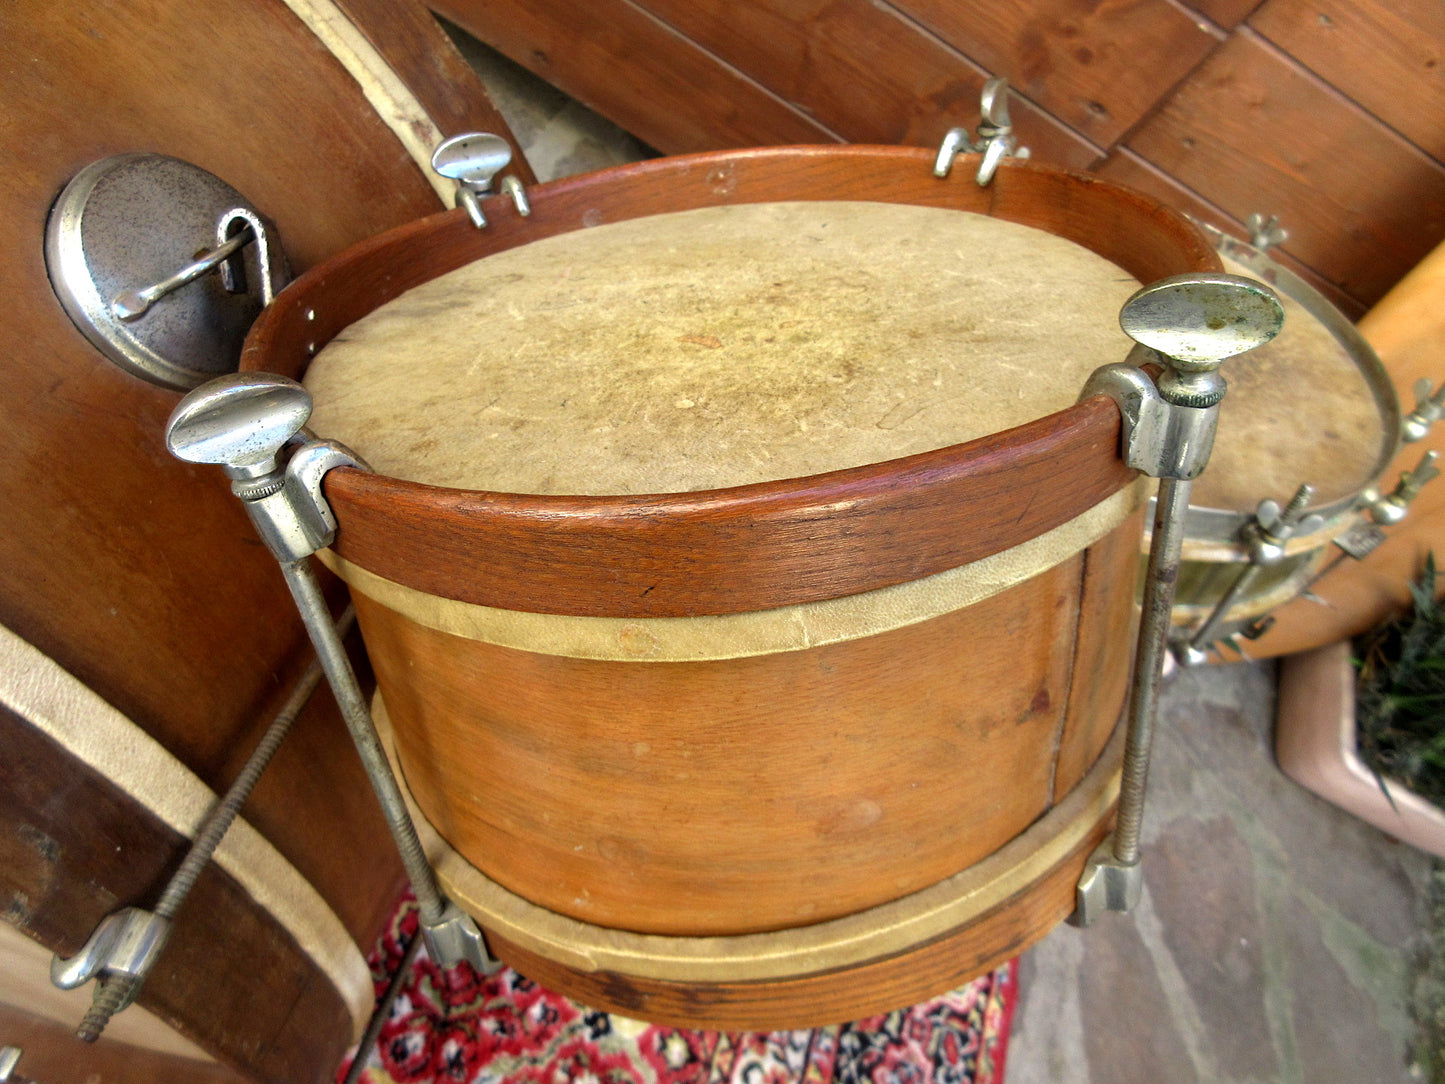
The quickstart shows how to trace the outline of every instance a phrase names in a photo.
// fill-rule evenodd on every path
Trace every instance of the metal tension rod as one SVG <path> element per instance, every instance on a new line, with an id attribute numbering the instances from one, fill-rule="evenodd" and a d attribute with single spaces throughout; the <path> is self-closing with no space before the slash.
<path id="1" fill-rule="evenodd" d="M 61 989 L 73 989 L 95 977 L 92 1005 L 77 1030 L 77 1038 L 94 1043 L 114 1015 L 133 1002 L 169 937 L 171 923 L 295 721 L 318 686 L 322 672 L 319 662 L 312 660 L 221 801 L 208 814 L 182 863 L 170 879 L 153 912 L 131 906 L 105 917 L 80 952 L 69 958 L 54 957 L 51 966 L 51 981 Z M 355 616 L 350 606 L 337 623 L 338 635 L 345 635 Z"/>
<path id="2" fill-rule="evenodd" d="M 369 469 L 353 452 L 338 442 L 313 439 L 304 427 L 312 410 L 311 396 L 299 383 L 274 374 L 236 373 L 217 378 L 191 391 L 176 408 L 167 424 L 166 441 L 171 453 L 188 462 L 221 464 L 260 536 L 279 563 L 382 810 L 418 901 L 421 931 L 430 957 L 442 967 L 465 960 L 481 971 L 494 971 L 500 964 L 488 952 L 476 922 L 440 892 L 345 651 L 328 614 L 309 556 L 333 541 L 337 525 L 320 485 L 326 472 L 340 466 Z"/>
<path id="3" fill-rule="evenodd" d="M 1090 857 L 1078 887 L 1075 923 L 1086 926 L 1105 910 L 1129 911 L 1138 900 L 1142 885 L 1139 853 L 1146 782 L 1191 485 L 1208 462 L 1226 383 L 1218 371 L 1223 361 L 1272 340 L 1283 325 L 1283 308 L 1271 289 L 1249 278 L 1220 273 L 1176 275 L 1142 288 L 1125 303 L 1120 315 L 1121 328 L 1139 344 L 1130 360 L 1163 366 L 1157 383 L 1131 363 L 1104 366 L 1090 377 L 1080 398 L 1106 394 L 1120 407 L 1125 464 L 1160 480 L 1127 713 L 1126 746 L 1115 830 Z"/>

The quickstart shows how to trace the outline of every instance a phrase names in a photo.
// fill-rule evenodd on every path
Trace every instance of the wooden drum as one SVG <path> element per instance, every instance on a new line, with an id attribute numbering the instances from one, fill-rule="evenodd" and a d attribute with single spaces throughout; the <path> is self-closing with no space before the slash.
<path id="1" fill-rule="evenodd" d="M 1183 218 L 1131 192 L 1079 175 L 1012 163 L 984 190 L 965 168 L 940 181 L 923 150 L 796 147 L 659 160 L 536 188 L 528 220 L 492 200 L 484 232 L 453 212 L 388 233 L 329 262 L 287 290 L 251 333 L 246 366 L 304 375 L 316 399 L 314 431 L 352 444 L 376 471 L 335 470 L 325 483 L 340 529 L 327 562 L 349 582 L 379 682 L 379 710 L 448 891 L 482 921 L 496 952 L 533 978 L 597 1006 L 661 1022 L 721 1028 L 780 1028 L 857 1018 L 944 990 L 1030 945 L 1070 912 L 1083 860 L 1106 831 L 1117 786 L 1119 720 L 1128 674 L 1142 491 L 1119 457 L 1118 410 L 1103 398 L 1070 406 L 1091 370 L 1129 352 L 1116 312 L 1140 281 L 1217 265 L 1213 250 Z"/>
<path id="2" fill-rule="evenodd" d="M 1370 345 L 1342 313 L 1307 283 L 1269 258 L 1265 251 L 1208 228 L 1227 271 L 1264 281 L 1278 293 L 1287 313 L 1281 334 L 1227 370 L 1230 391 L 1221 405 L 1215 450 L 1208 468 L 1194 487 L 1173 618 L 1176 639 L 1186 640 L 1204 623 L 1239 575 L 1250 554 L 1242 532 L 1263 499 L 1285 506 L 1302 483 L 1315 488 L 1306 512 L 1319 517 L 1315 529 L 1300 531 L 1286 541 L 1284 559 L 1260 569 L 1223 615 L 1213 632 L 1216 639 L 1245 630 L 1300 593 L 1339 551 L 1332 543 L 1362 519 L 1363 496 L 1375 488 L 1401 444 L 1401 413 L 1391 379 Z M 1267 641 L 1250 655 L 1274 654 Z"/>

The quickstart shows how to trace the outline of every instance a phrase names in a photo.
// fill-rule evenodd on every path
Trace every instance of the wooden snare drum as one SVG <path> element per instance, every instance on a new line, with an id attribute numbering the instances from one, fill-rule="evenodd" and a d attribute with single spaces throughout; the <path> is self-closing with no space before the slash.
<path id="1" fill-rule="evenodd" d="M 538 187 L 525 221 L 499 200 L 482 232 L 451 213 L 367 241 L 301 279 L 263 315 L 247 343 L 245 366 L 305 375 L 317 401 L 312 428 L 371 457 L 377 472 L 334 470 L 324 484 L 340 528 L 328 561 L 351 584 L 405 783 L 436 836 L 434 858 L 449 892 L 478 916 L 498 953 L 531 977 L 592 1004 L 653 1020 L 706 1027 L 778 1028 L 855 1018 L 943 990 L 1028 946 L 1070 912 L 1083 860 L 1105 832 L 1118 782 L 1116 729 L 1128 676 L 1140 492 L 1118 456 L 1118 410 L 1101 398 L 1067 408 L 1091 370 L 1129 352 L 1116 313 L 1138 282 L 1217 265 L 1213 251 L 1183 218 L 1129 191 L 1064 171 L 1007 163 L 991 187 L 933 177 L 928 152 L 885 148 L 790 148 L 665 159 Z"/>
<path id="2" fill-rule="evenodd" d="M 1363 505 L 1400 447 L 1401 415 L 1393 385 L 1378 357 L 1353 324 L 1313 287 L 1269 258 L 1265 251 L 1207 227 L 1227 271 L 1261 280 L 1275 289 L 1286 309 L 1285 327 L 1275 340 L 1255 350 L 1229 373 L 1230 392 L 1221 406 L 1217 443 L 1208 469 L 1194 486 L 1173 619 L 1176 640 L 1186 643 L 1207 621 L 1249 560 L 1247 530 L 1261 501 L 1273 500 L 1282 508 L 1303 483 L 1315 489 L 1306 513 L 1319 519 L 1284 542 L 1284 559 L 1260 568 L 1214 622 L 1207 638 L 1212 644 L 1244 631 L 1252 640 L 1268 614 L 1300 593 L 1339 551 L 1332 543 L 1360 521 Z M 1266 648 L 1250 655 L 1273 653 Z"/>

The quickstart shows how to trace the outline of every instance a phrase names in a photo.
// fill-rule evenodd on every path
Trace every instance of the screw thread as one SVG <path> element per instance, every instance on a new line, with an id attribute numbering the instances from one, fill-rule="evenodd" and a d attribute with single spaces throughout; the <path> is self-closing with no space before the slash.
<path id="1" fill-rule="evenodd" d="M 86 1013 L 76 1033 L 77 1037 L 84 1042 L 93 1043 L 99 1038 L 113 1016 L 129 1003 L 137 982 L 134 976 L 108 975 L 99 979 L 94 989 L 92 1005 Z"/>

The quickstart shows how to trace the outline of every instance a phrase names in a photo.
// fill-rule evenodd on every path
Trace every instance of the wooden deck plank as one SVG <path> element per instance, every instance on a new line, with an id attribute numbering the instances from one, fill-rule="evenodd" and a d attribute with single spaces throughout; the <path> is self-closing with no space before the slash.
<path id="1" fill-rule="evenodd" d="M 1371 304 L 1445 236 L 1445 168 L 1263 40 L 1242 28 L 1165 103 L 1159 113 L 1129 139 L 1130 150 L 1240 221 L 1262 206 L 1279 215 L 1293 234 L 1290 251 L 1355 298 Z"/>
<path id="2" fill-rule="evenodd" d="M 766 85 L 791 104 L 851 142 L 936 146 L 950 127 L 977 125 L 980 93 L 989 73 L 889 6 L 864 0 L 758 0 L 744 5 L 725 0 L 637 0 L 648 10 L 727 64 Z M 1020 138 L 1043 162 L 1085 169 L 1099 152 L 1087 140 L 1026 100 L 1014 95 L 1010 110 Z"/>
<path id="3" fill-rule="evenodd" d="M 1249 240 L 1249 231 L 1241 220 L 1225 212 L 1176 180 L 1124 148 L 1119 148 L 1093 171 L 1108 180 L 1134 188 L 1151 195 L 1198 220 L 1205 222 L 1243 240 Z M 1352 320 L 1358 319 L 1367 309 L 1362 302 L 1341 290 L 1315 270 L 1292 256 L 1290 243 L 1270 250 L 1272 259 L 1301 277 L 1322 294 L 1337 308 Z M 1260 206 L 1260 213 L 1273 213 L 1272 207 Z"/>
<path id="4" fill-rule="evenodd" d="M 1023 94 L 1100 147 L 1111 147 L 1217 46 L 1216 31 L 1166 0 L 1145 0 L 1103 4 L 1087 0 L 896 0 L 894 5 L 991 72 L 1005 76 Z"/>
<path id="5" fill-rule="evenodd" d="M 676 154 L 713 149 L 785 143 L 826 143 L 839 141 L 836 134 L 627 0 L 595 0 L 583 5 L 554 0 L 428 0 L 431 9 L 664 153 Z"/>
<path id="6" fill-rule="evenodd" d="M 1445 6 L 1434 0 L 1271 0 L 1250 17 L 1249 26 L 1438 160 L 1445 161 L 1445 67 Z"/>

